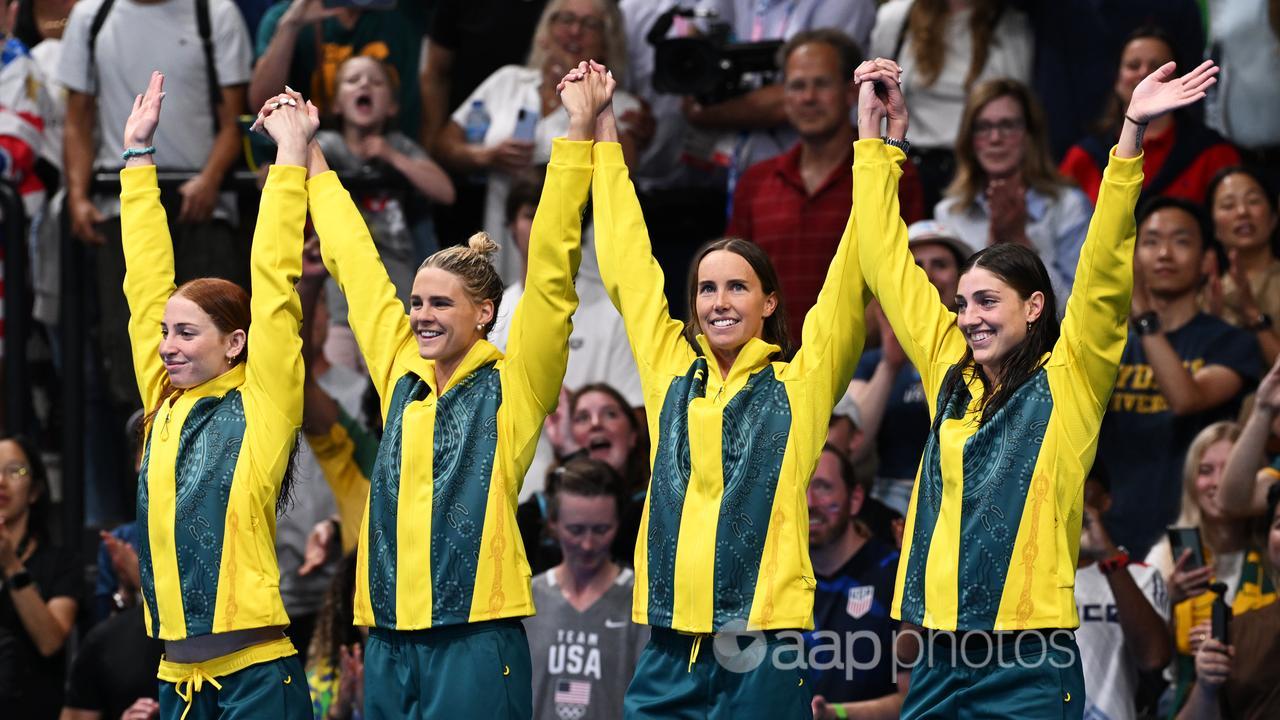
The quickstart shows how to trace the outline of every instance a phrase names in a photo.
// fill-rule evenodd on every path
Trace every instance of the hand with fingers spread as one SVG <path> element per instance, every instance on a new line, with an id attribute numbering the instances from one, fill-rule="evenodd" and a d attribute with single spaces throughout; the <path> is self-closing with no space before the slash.
<path id="1" fill-rule="evenodd" d="M 158 126 L 162 102 L 165 95 L 163 90 L 164 76 L 158 71 L 153 71 L 146 92 L 135 97 L 133 107 L 124 129 L 123 144 L 125 148 L 141 149 L 152 145 L 155 132 Z M 152 164 L 153 160 L 150 155 L 132 156 L 126 164 Z"/>
<path id="2" fill-rule="evenodd" d="M 1139 124 L 1145 124 L 1156 118 L 1204 98 L 1207 90 L 1215 83 L 1219 69 L 1211 60 L 1207 60 L 1183 76 L 1175 77 L 1176 65 L 1172 62 L 1167 63 L 1140 81 L 1133 91 L 1126 115 L 1132 121 Z"/>

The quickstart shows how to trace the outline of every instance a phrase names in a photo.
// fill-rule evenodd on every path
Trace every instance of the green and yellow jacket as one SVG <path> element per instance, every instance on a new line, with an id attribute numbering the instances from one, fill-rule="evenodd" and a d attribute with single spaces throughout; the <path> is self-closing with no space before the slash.
<path id="1" fill-rule="evenodd" d="M 854 193 L 860 260 L 871 290 L 879 300 L 897 338 L 922 379 L 932 423 L 908 511 L 892 616 L 935 630 L 990 631 L 1077 627 L 1078 621 L 1073 592 L 1079 546 L 1084 482 L 1095 456 L 1099 429 L 1112 390 L 1127 336 L 1135 236 L 1134 207 L 1142 185 L 1142 158 L 1111 158 L 1083 248 L 1059 338 L 1041 366 L 990 419 L 979 425 L 985 388 L 972 365 L 964 370 L 962 389 L 945 397 L 940 395 L 946 378 L 966 355 L 966 338 L 907 248 L 907 229 L 898 215 L 897 189 L 904 153 L 876 139 L 855 142 Z"/>
<path id="2" fill-rule="evenodd" d="M 742 348 L 727 377 L 723 376 L 703 335 L 694 347 L 683 336 L 683 324 L 671 318 L 663 292 L 664 275 L 653 257 L 644 220 L 618 143 L 598 143 L 595 148 L 594 213 L 598 261 L 604 285 L 624 320 L 641 377 L 652 447 L 652 475 L 635 552 L 634 622 L 702 634 L 747 626 L 757 629 L 812 628 L 815 581 L 809 557 L 807 487 L 826 439 L 831 411 L 851 380 L 864 340 L 864 286 L 858 264 L 853 218 L 846 228 L 817 302 L 804 321 L 802 346 L 789 363 L 778 358 L 780 347 L 754 338 Z"/>
<path id="3" fill-rule="evenodd" d="M 517 496 L 547 414 L 555 408 L 567 362 L 570 319 L 578 304 L 573 281 L 580 259 L 581 218 L 591 180 L 591 143 L 556 139 L 531 235 L 525 292 L 513 316 L 506 355 L 484 339 L 474 343 L 445 387 L 437 387 L 434 362 L 420 357 L 416 339 L 358 209 L 332 172 L 309 180 L 310 207 L 325 264 L 348 298 L 350 323 L 379 395 L 385 422 L 360 531 L 354 607 L 356 624 L 389 629 L 412 630 L 534 614 L 529 569 L 515 518 Z"/>
<path id="4" fill-rule="evenodd" d="M 124 289 L 131 313 L 129 328 L 138 386 L 146 408 L 159 408 L 147 430 L 137 498 L 138 552 L 147 631 L 153 637 L 172 641 L 212 633 L 285 625 L 289 622 L 279 592 L 279 573 L 274 546 L 276 502 L 301 421 L 304 371 L 301 356 L 301 307 L 294 286 L 301 272 L 302 235 L 306 212 L 305 167 L 272 166 L 263 193 L 251 254 L 251 316 L 248 359 L 205 384 L 166 396 L 167 375 L 157 351 L 166 303 L 175 290 L 173 248 L 153 166 L 121 170 L 121 220 L 126 269 Z"/>

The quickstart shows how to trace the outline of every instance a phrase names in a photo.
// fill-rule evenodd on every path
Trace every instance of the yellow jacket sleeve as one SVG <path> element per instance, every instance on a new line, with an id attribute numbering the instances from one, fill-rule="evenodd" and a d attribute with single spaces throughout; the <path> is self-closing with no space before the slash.
<path id="1" fill-rule="evenodd" d="M 517 437 L 529 435 L 535 440 L 545 417 L 556 407 L 568 360 L 568 342 L 572 327 L 571 319 L 579 304 L 574 282 L 581 258 L 581 225 L 592 177 L 591 142 L 556 138 L 554 143 L 542 193 L 531 229 L 525 289 L 512 315 L 503 375 L 504 386 L 534 400 L 532 405 L 516 403 L 511 417 L 519 429 Z"/>
<path id="2" fill-rule="evenodd" d="M 175 290 L 173 249 L 165 210 L 161 205 L 155 165 L 122 169 L 121 174 L 121 219 L 122 241 L 126 270 L 123 288 L 130 311 L 128 328 L 132 349 L 135 374 L 144 409 L 149 412 L 157 407 L 167 376 L 158 354 L 158 346 L 166 303 Z"/>
<path id="3" fill-rule="evenodd" d="M 807 378 L 812 391 L 820 394 L 813 400 L 828 412 L 844 394 L 856 368 L 865 340 L 865 284 L 859 264 L 857 245 L 856 216 L 852 211 L 815 305 L 806 314 L 802 330 L 802 343 L 786 370 L 786 375 Z"/>
<path id="4" fill-rule="evenodd" d="M 1074 288 L 1068 300 L 1060 336 L 1054 353 L 1065 350 L 1071 360 L 1069 364 L 1076 376 L 1073 387 L 1090 389 L 1095 408 L 1101 413 L 1113 389 L 1117 370 L 1128 337 L 1128 321 L 1133 283 L 1133 259 L 1136 234 L 1134 210 L 1143 182 L 1143 157 L 1118 158 L 1113 149 L 1100 187 L 1097 201 L 1077 267 Z"/>
<path id="5" fill-rule="evenodd" d="M 245 372 L 245 390 L 265 399 L 278 410 L 287 429 L 295 432 L 302 418 L 304 366 L 301 354 L 301 302 L 294 287 L 301 274 L 301 256 L 307 205 L 304 166 L 272 165 L 263 191 L 251 249 L 251 317 L 249 352 Z"/>
<path id="6" fill-rule="evenodd" d="M 642 381 L 646 386 L 654 374 L 667 376 L 684 372 L 695 357 L 695 351 L 683 337 L 683 324 L 671 318 L 664 292 L 664 274 L 654 258 L 641 209 L 618 143 L 597 143 L 594 148 L 595 168 L 592 190 L 596 250 L 602 281 L 613 303 L 623 318 Z"/>
<path id="7" fill-rule="evenodd" d="M 308 434 L 306 438 L 335 497 L 340 520 L 342 546 L 344 554 L 351 552 L 357 545 L 370 487 L 370 479 L 378 441 L 343 412 L 340 417 L 325 434 Z"/>
<path id="8" fill-rule="evenodd" d="M 382 410 L 385 415 L 392 390 L 400 374 L 396 371 L 398 358 L 407 350 L 417 357 L 417 349 L 403 305 L 398 298 L 359 209 L 334 172 L 330 171 L 311 178 L 308 183 L 310 209 L 315 229 L 321 241 L 322 258 L 328 270 L 340 286 L 348 302 L 350 324 L 383 405 Z"/>
<path id="9" fill-rule="evenodd" d="M 908 357 L 921 375 L 932 418 L 936 405 L 936 399 L 947 368 L 962 358 L 965 347 L 964 340 L 955 323 L 955 315 L 946 309 L 924 271 L 915 264 L 907 243 L 907 228 L 899 213 L 898 184 L 905 156 L 900 149 L 885 145 L 880 139 L 866 139 L 855 142 L 854 185 L 854 213 L 856 217 L 857 253 L 868 287 L 879 301 L 892 328 Z"/>

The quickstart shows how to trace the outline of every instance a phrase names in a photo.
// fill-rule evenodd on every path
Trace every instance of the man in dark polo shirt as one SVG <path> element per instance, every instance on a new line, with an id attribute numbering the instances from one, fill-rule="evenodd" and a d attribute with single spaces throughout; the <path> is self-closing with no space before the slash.
<path id="1" fill-rule="evenodd" d="M 834 447 L 824 448 L 808 489 L 810 555 L 817 583 L 814 608 L 815 631 L 806 635 L 809 676 L 814 695 L 813 707 L 815 720 L 827 718 L 898 718 L 910 668 L 899 668 L 894 661 L 894 637 L 899 625 L 890 616 L 899 552 L 871 536 L 865 525 L 856 518 L 866 497 L 866 485 L 857 482 L 850 462 Z"/>
<path id="2" fill-rule="evenodd" d="M 726 235 L 751 240 L 766 250 L 777 269 L 793 338 L 798 342 L 805 314 L 813 306 L 850 215 L 852 203 L 852 143 L 857 137 L 850 118 L 858 96 L 851 75 L 862 54 L 852 39 L 836 29 L 817 29 L 796 34 L 780 51 L 779 64 L 784 67 L 783 94 L 785 114 L 800 136 L 800 141 L 785 153 L 747 168 L 734 190 L 733 209 Z M 922 191 L 912 163 L 906 163 L 900 186 L 902 216 L 910 223 L 923 217 Z"/>

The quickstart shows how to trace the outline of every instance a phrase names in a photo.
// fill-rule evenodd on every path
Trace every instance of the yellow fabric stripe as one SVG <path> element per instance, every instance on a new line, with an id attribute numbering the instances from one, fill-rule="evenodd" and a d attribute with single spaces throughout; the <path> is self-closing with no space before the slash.
<path id="1" fill-rule="evenodd" d="M 691 632 L 712 632 L 716 535 L 723 493 L 722 442 L 722 406 L 718 406 L 718 398 L 696 398 L 689 405 L 688 420 L 691 460 L 691 474 L 685 496 L 677 542 L 674 585 L 673 626 Z"/>
<path id="2" fill-rule="evenodd" d="M 173 249 L 165 211 L 161 203 L 154 165 L 123 169 L 120 174 L 121 186 L 121 221 L 122 243 L 126 265 L 124 291 L 130 312 L 128 329 L 131 343 L 135 375 L 144 407 L 149 411 L 156 407 L 168 376 L 157 353 L 161 324 L 168 299 L 175 290 Z"/>
<path id="3" fill-rule="evenodd" d="M 366 549 L 369 540 L 369 511 L 370 495 L 366 493 L 359 534 L 356 568 L 355 588 L 353 602 L 353 616 L 355 625 L 369 627 L 374 626 L 374 614 L 372 608 L 369 574 L 369 553 Z"/>
<path id="4" fill-rule="evenodd" d="M 902 619 L 901 605 L 903 596 L 908 563 L 915 531 L 916 511 L 919 493 L 921 471 L 918 467 L 905 519 L 902 544 L 896 575 L 894 594 L 891 607 L 891 617 L 898 620 Z"/>
<path id="5" fill-rule="evenodd" d="M 404 410 L 396 536 L 396 622 L 398 628 L 428 628 L 432 622 L 432 581 L 431 546 L 433 486 L 433 444 L 436 404 L 435 395 L 429 395 L 425 400 L 409 404 Z"/>
<path id="6" fill-rule="evenodd" d="M 478 622 L 508 616 L 515 607 L 526 606 L 532 614 L 529 566 L 524 554 L 520 537 L 514 522 L 514 509 L 518 490 L 510 480 L 503 479 L 506 472 L 505 462 L 495 461 L 487 496 L 484 522 L 476 575 L 469 613 L 469 621 Z M 505 403 L 499 414 L 505 411 Z"/>
<path id="7" fill-rule="evenodd" d="M 151 433 L 153 440 L 150 447 L 148 467 L 148 534 L 158 614 L 160 621 L 162 639 L 181 639 L 187 637 L 174 532 L 176 521 L 176 484 L 175 476 L 180 430 L 192 405 L 188 397 L 182 396 L 176 404 L 167 401 L 157 415 Z"/>
<path id="8" fill-rule="evenodd" d="M 955 630 L 958 616 L 958 571 L 963 488 L 963 454 L 965 443 L 978 429 L 971 411 L 963 419 L 943 420 L 940 431 L 940 451 L 941 475 L 944 479 L 940 512 L 931 540 L 926 562 L 924 623 L 926 627 L 943 630 Z M 977 406 L 971 403 L 970 410 Z"/>
<path id="9" fill-rule="evenodd" d="M 796 446 L 804 440 L 794 431 L 789 438 L 772 507 L 748 624 L 749 628 L 766 628 L 813 629 L 813 594 L 816 584 L 808 551 L 808 507 L 806 491 L 807 483 L 801 484 L 798 480 L 807 476 L 798 469 Z M 801 578 L 803 583 L 796 583 L 795 578 Z"/>

